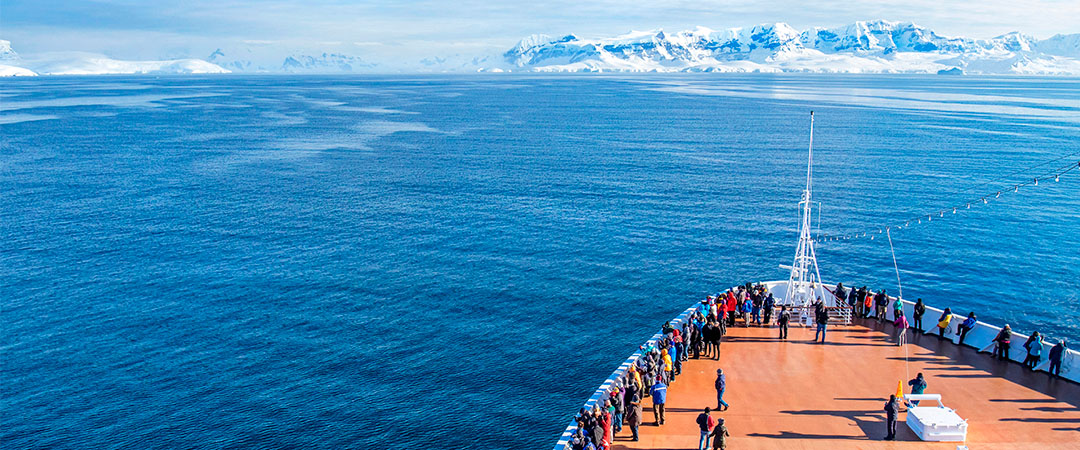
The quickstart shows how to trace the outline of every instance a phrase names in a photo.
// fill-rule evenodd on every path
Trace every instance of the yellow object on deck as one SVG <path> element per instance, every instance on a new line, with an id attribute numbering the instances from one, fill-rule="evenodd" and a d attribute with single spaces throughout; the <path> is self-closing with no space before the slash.
<path id="1" fill-rule="evenodd" d="M 896 396 L 897 399 L 901 399 L 903 396 L 903 382 L 902 380 L 898 380 L 898 385 L 897 389 Z"/>

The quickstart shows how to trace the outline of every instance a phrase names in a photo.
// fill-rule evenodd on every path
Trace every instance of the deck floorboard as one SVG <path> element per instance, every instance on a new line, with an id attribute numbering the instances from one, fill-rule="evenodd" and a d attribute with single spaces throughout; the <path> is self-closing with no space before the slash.
<path id="1" fill-rule="evenodd" d="M 1031 373 L 1018 364 L 995 361 L 987 354 L 938 340 L 935 335 L 909 335 L 909 344 L 903 348 L 894 344 L 891 325 L 861 320 L 851 326 L 830 327 L 826 344 L 813 343 L 813 329 L 792 326 L 788 342 L 778 342 L 776 328 L 732 327 L 721 346 L 721 360 L 692 359 L 683 365 L 683 372 L 669 389 L 666 422 L 661 428 L 653 425 L 650 398 L 643 402 L 645 422 L 640 430 L 640 441 L 632 443 L 628 427 L 615 438 L 615 449 L 696 449 L 700 435 L 695 420 L 705 406 L 715 407 L 714 379 L 717 368 L 724 368 L 728 385 L 725 398 L 732 408 L 712 415 L 724 418 L 731 434 L 728 449 L 904 449 L 917 448 L 956 449 L 956 443 L 922 442 L 903 422 L 906 415 L 902 410 L 896 442 L 885 441 L 884 402 L 902 380 L 904 384 L 921 371 L 929 382 L 927 393 L 942 393 L 944 403 L 969 422 L 967 445 L 972 449 L 1080 449 L 1080 386 L 1064 380 L 1053 380 L 1043 372 Z"/>

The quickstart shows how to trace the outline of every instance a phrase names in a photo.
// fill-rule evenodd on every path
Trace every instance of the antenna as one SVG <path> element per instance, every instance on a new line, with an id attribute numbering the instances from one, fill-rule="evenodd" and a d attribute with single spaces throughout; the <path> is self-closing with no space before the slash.
<path id="1" fill-rule="evenodd" d="M 807 174 L 806 187 L 806 191 L 809 192 L 812 187 L 812 176 L 813 154 L 813 137 L 814 119 L 814 115 L 813 111 L 810 111 L 810 130 L 808 163 Z"/>
<path id="2" fill-rule="evenodd" d="M 793 263 L 790 267 L 790 273 L 786 292 L 781 304 L 799 307 L 808 307 L 820 298 L 828 306 L 836 306 L 837 302 L 831 295 L 825 295 L 817 263 L 813 237 L 811 236 L 812 226 L 813 135 L 814 117 L 811 110 L 810 137 L 808 151 L 806 186 L 799 204 L 800 210 L 799 240 Z"/>

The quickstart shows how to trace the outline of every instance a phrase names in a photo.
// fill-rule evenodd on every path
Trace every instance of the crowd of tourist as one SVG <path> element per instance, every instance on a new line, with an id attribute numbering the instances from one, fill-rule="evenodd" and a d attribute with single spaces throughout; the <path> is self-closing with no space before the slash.
<path id="1" fill-rule="evenodd" d="M 786 340 L 791 314 L 785 305 L 776 311 L 777 301 L 764 285 L 748 283 L 720 294 L 707 296 L 678 327 L 665 322 L 659 339 L 647 343 L 640 348 L 640 357 L 615 381 L 601 404 L 594 404 L 592 409 L 583 408 L 575 418 L 577 427 L 569 442 L 573 450 L 609 450 L 616 434 L 629 427 L 632 441 L 639 441 L 639 429 L 644 421 L 642 404 L 645 398 L 651 398 L 653 424 L 664 426 L 667 391 L 681 373 L 684 361 L 703 358 L 719 360 L 721 343 L 729 328 L 741 323 L 743 327 L 769 326 L 775 311 L 777 315 L 778 341 Z M 890 298 L 884 289 L 874 292 L 866 287 L 848 289 L 839 283 L 832 292 L 840 304 L 846 302 L 854 317 L 887 322 L 887 310 L 892 306 L 897 345 L 905 345 L 908 330 L 929 333 L 922 320 L 928 309 L 920 297 L 912 308 L 912 321 L 907 320 L 901 298 Z M 712 408 L 705 408 L 696 420 L 702 434 L 698 449 L 706 448 L 711 440 L 714 449 L 724 449 L 729 431 L 723 419 L 711 417 Z M 978 323 L 973 311 L 952 332 L 953 314 L 951 308 L 945 308 L 935 327 L 939 338 L 945 338 L 947 333 L 958 335 L 960 345 Z M 1023 364 L 1032 370 L 1041 364 L 1044 344 L 1040 333 L 1034 332 L 1024 345 L 1027 355 Z M 828 310 L 820 300 L 814 304 L 815 341 L 824 343 L 829 321 Z M 1012 329 L 1006 324 L 993 340 L 995 358 L 1008 360 Z M 1059 377 L 1066 346 L 1062 339 L 1047 352 L 1050 375 Z M 730 406 L 723 398 L 726 388 L 726 379 L 722 369 L 718 369 L 715 384 L 717 399 L 716 411 L 726 411 Z M 900 401 L 893 395 L 886 405 L 888 433 L 886 439 L 895 438 L 895 415 Z M 921 373 L 908 383 L 913 394 L 923 394 L 927 384 Z"/>
<path id="2" fill-rule="evenodd" d="M 922 322 L 927 310 L 922 298 L 918 298 L 912 309 L 912 320 L 909 321 L 903 309 L 903 301 L 898 297 L 890 299 L 885 289 L 875 293 L 866 287 L 846 289 L 839 283 L 833 293 L 840 299 L 846 298 L 856 317 L 886 322 L 886 311 L 891 302 L 894 318 L 893 322 L 896 332 L 895 338 L 898 345 L 904 346 L 909 329 L 918 332 L 928 332 Z M 969 312 L 965 319 L 953 327 L 956 317 L 951 309 L 947 307 L 943 311 L 934 328 L 939 338 L 945 339 L 947 334 L 955 334 L 958 338 L 957 344 L 963 345 L 970 332 L 975 329 L 978 322 L 975 311 Z M 1042 363 L 1045 345 L 1041 335 L 1036 330 L 1028 339 L 1023 346 L 1026 352 L 1023 364 L 1033 371 Z M 1007 323 L 993 339 L 993 357 L 1000 360 L 1010 360 L 1010 354 L 1012 330 Z M 1047 372 L 1054 376 L 1060 376 L 1060 369 L 1067 345 L 1064 340 L 1060 340 L 1045 354 L 1049 364 Z"/>

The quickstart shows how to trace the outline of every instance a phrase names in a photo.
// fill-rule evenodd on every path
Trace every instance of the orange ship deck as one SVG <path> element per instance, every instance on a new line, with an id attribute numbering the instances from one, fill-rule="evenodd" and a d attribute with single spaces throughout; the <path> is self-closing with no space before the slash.
<path id="1" fill-rule="evenodd" d="M 902 379 L 907 393 L 907 381 L 922 371 L 929 385 L 926 392 L 942 394 L 944 403 L 969 422 L 966 445 L 973 449 L 1080 449 L 1080 386 L 1064 380 L 1051 380 L 1046 373 L 1031 373 L 1018 364 L 995 361 L 989 355 L 941 341 L 932 335 L 908 335 L 909 343 L 904 348 L 894 345 L 891 326 L 860 320 L 856 325 L 830 327 L 826 345 L 813 343 L 813 328 L 791 327 L 788 342 L 778 342 L 776 328 L 731 327 L 721 346 L 721 360 L 692 359 L 683 364 L 683 371 L 669 389 L 665 426 L 658 427 L 653 424 L 649 397 L 643 401 L 644 419 L 639 442 L 631 442 L 628 427 L 616 437 L 614 449 L 696 449 L 700 434 L 694 419 L 706 406 L 715 407 L 714 381 L 717 368 L 723 368 L 727 378 L 726 400 L 731 406 L 727 412 L 712 412 L 715 417 L 724 417 L 730 433 L 728 449 L 955 449 L 958 443 L 922 442 L 903 422 L 906 416 L 902 407 L 896 441 L 882 441 L 886 433 L 883 405 Z"/>

